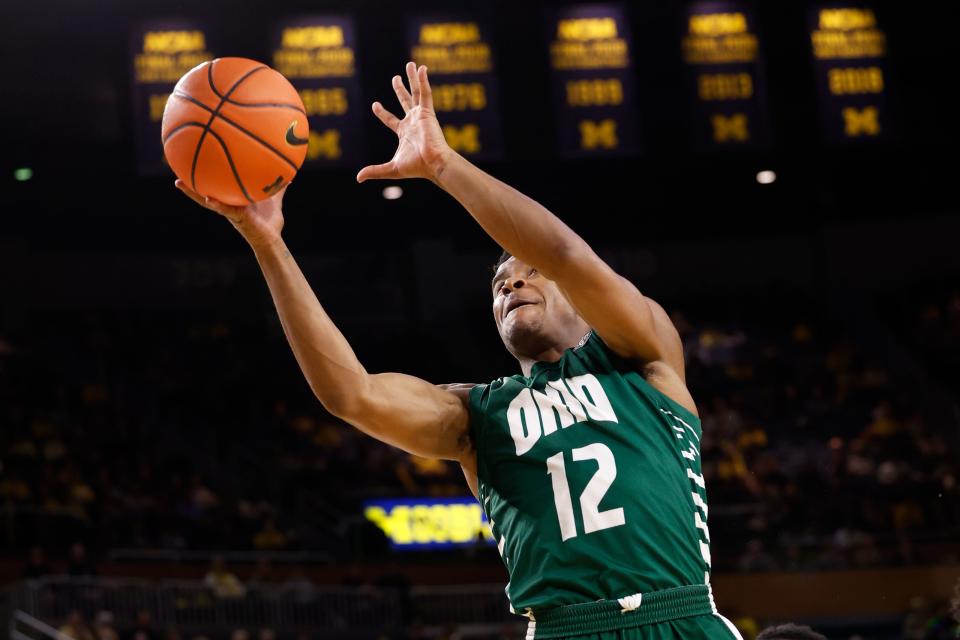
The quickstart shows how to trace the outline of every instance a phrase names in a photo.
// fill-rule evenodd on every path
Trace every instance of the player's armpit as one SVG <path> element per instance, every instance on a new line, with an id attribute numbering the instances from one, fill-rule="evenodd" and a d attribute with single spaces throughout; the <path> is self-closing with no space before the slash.
<path id="1" fill-rule="evenodd" d="M 370 374 L 364 389 L 357 392 L 349 403 L 337 408 L 336 415 L 366 433 L 386 443 L 418 456 L 458 461 L 472 451 L 468 430 L 469 416 L 464 393 L 435 385 L 416 377 L 397 373 Z"/>

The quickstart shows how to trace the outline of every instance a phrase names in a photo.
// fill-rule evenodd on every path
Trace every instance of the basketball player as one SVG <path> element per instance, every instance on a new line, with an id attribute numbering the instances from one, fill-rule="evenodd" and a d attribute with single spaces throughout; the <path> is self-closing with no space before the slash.
<path id="1" fill-rule="evenodd" d="M 699 454 L 701 431 L 696 406 L 685 384 L 682 344 L 666 312 L 603 262 L 577 234 L 541 205 L 478 169 L 447 146 L 435 113 L 426 68 L 406 65 L 409 90 L 398 75 L 392 84 L 405 116 L 400 119 L 375 102 L 372 112 L 399 137 L 398 149 L 390 162 L 361 169 L 357 180 L 426 177 L 455 198 L 504 250 L 489 289 L 494 321 L 505 345 L 523 372 L 478 385 L 437 385 L 400 373 L 368 373 L 321 306 L 282 240 L 281 196 L 244 207 L 230 207 L 199 196 L 178 181 L 177 186 L 196 201 L 228 218 L 251 246 L 266 278 L 289 343 L 314 393 L 327 410 L 375 438 L 416 455 L 459 461 L 471 490 L 485 509 L 510 578 L 507 590 L 513 609 L 530 617 L 528 638 L 588 638 L 592 640 L 740 638 L 734 626 L 716 613 L 709 585 L 710 561 L 706 495 Z"/>

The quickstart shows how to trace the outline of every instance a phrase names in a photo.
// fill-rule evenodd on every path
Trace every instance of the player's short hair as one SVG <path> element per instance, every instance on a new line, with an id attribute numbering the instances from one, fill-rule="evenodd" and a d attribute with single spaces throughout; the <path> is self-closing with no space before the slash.
<path id="1" fill-rule="evenodd" d="M 790 623 L 771 626 L 763 630 L 757 635 L 756 640 L 827 640 L 825 636 L 812 630 L 809 626 L 803 626 Z"/>
<path id="2" fill-rule="evenodd" d="M 504 249 L 496 263 L 492 267 L 492 271 L 495 273 L 500 266 L 508 260 L 514 256 Z"/>

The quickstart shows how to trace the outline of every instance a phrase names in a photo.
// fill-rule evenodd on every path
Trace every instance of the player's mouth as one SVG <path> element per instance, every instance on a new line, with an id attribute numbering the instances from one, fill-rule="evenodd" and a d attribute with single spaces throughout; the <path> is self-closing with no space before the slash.
<path id="1" fill-rule="evenodd" d="M 504 309 L 503 318 L 505 319 L 515 310 L 521 307 L 536 304 L 534 301 L 525 300 L 517 298 L 508 301 Z"/>

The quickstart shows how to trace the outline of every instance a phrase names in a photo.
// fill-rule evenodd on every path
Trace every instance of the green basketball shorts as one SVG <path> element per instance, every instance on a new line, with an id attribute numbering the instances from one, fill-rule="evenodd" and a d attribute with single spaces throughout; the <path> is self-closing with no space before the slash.
<path id="1" fill-rule="evenodd" d="M 525 640 L 743 640 L 733 624 L 718 614 L 709 585 L 696 585 L 633 595 L 618 599 L 571 605 L 532 612 Z"/>

